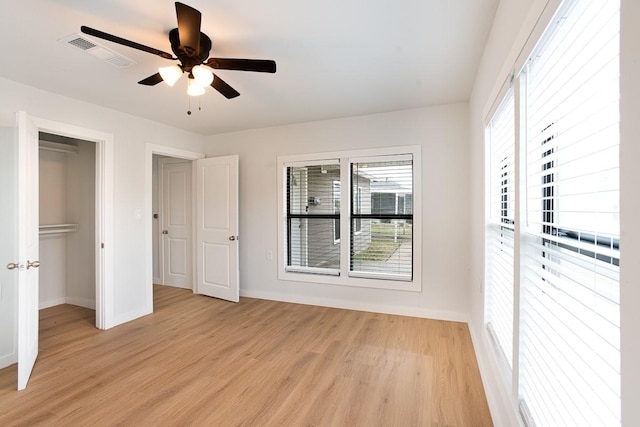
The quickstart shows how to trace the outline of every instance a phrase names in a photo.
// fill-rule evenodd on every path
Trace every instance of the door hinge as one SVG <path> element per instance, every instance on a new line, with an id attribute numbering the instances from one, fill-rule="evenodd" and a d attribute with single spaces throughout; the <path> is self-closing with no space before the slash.
<path id="1" fill-rule="evenodd" d="M 104 249 L 104 243 L 101 243 L 101 249 Z"/>

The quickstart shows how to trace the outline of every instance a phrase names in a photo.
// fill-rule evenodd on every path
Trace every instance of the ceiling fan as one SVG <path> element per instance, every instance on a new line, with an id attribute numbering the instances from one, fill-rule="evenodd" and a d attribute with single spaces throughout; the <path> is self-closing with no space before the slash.
<path id="1" fill-rule="evenodd" d="M 211 86 L 228 99 L 236 97 L 241 94 L 213 73 L 207 67 L 216 69 L 250 71 L 272 73 L 276 73 L 276 63 L 272 60 L 241 59 L 227 58 L 210 58 L 209 54 L 212 47 L 211 39 L 205 34 L 200 31 L 201 21 L 201 14 L 198 10 L 179 2 L 175 2 L 178 27 L 173 29 L 169 33 L 169 38 L 174 56 L 169 53 L 85 26 L 81 26 L 81 31 L 86 34 L 129 47 L 153 54 L 169 60 L 179 60 L 180 64 L 160 68 L 159 72 L 137 82 L 143 85 L 152 86 L 164 81 L 171 86 L 178 80 L 183 73 L 188 73 L 189 81 L 188 94 L 194 96 L 204 94 L 204 87 Z"/>

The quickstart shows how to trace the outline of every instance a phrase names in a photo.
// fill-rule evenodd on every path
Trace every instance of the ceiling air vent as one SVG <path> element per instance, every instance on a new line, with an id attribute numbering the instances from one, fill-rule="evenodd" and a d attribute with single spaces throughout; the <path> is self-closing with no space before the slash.
<path id="1" fill-rule="evenodd" d="M 88 39 L 80 34 L 73 34 L 60 39 L 59 41 L 79 49 L 93 56 L 118 68 L 126 68 L 136 63 L 132 60 L 114 51 Z"/>

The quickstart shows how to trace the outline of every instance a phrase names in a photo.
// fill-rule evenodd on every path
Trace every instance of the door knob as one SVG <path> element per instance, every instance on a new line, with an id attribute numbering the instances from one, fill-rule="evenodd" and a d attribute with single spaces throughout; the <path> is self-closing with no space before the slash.
<path id="1" fill-rule="evenodd" d="M 229 237 L 230 242 L 231 241 L 235 241 L 236 240 L 236 236 L 233 236 L 233 235 Z"/>
<path id="2" fill-rule="evenodd" d="M 27 261 L 27 265 L 26 268 L 28 269 L 33 268 L 37 268 L 40 266 L 40 262 L 36 260 L 37 261 Z"/>
<path id="3" fill-rule="evenodd" d="M 162 234 L 166 234 L 164 235 L 168 234 L 168 230 L 162 230 Z"/>
<path id="4" fill-rule="evenodd" d="M 18 263 L 12 263 L 14 262 L 6 264 L 8 265 L 5 267 L 10 270 L 19 269 L 19 267 L 20 267 Z"/>

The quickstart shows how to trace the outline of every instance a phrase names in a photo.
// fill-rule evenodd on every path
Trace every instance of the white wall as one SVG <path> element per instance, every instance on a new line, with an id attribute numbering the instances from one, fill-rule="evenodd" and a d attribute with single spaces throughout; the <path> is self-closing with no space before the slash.
<path id="1" fill-rule="evenodd" d="M 622 416 L 624 426 L 640 426 L 640 363 L 640 310 L 637 305 L 640 301 L 640 213 L 640 192 L 638 186 L 640 179 L 640 144 L 638 140 L 640 133 L 640 27 L 640 3 L 636 0 L 622 0 L 621 37 L 621 142 L 620 146 L 621 196 L 621 313 L 622 381 Z"/>
<path id="2" fill-rule="evenodd" d="M 39 225 L 65 224 L 69 222 L 67 216 L 67 185 L 68 157 L 66 153 L 44 150 L 39 150 Z M 66 289 L 67 277 L 67 234 L 49 234 L 40 236 L 39 259 L 41 265 L 39 273 L 40 280 L 39 307 L 44 308 L 65 303 L 67 293 Z"/>
<path id="3" fill-rule="evenodd" d="M 114 135 L 114 239 L 113 243 L 114 263 L 113 279 L 114 287 L 112 306 L 116 325 L 148 313 L 152 309 L 147 305 L 145 276 L 147 261 L 152 255 L 148 253 L 145 243 L 145 218 L 153 213 L 145 210 L 145 153 L 147 143 L 169 146 L 194 151 L 202 151 L 205 137 L 105 108 L 64 97 L 0 78 L 0 123 L 13 123 L 15 111 L 22 110 L 33 116 Z M 12 334 L 9 330 L 14 329 L 14 325 L 2 323 L 0 327 L 0 338 L 7 343 Z M 6 147 L 3 140 L 2 154 L 3 160 Z M 8 295 L 16 289 L 7 289 Z M 6 315 L 13 317 L 16 312 Z M 10 243 L 3 241 L 2 246 Z M 4 355 L 0 353 L 0 361 Z"/>
<path id="4" fill-rule="evenodd" d="M 276 127 L 212 136 L 207 147 L 207 156 L 240 154 L 240 295 L 288 301 L 467 321 L 469 253 L 468 249 L 469 202 L 468 179 L 468 120 L 466 103 Z M 277 184 L 276 157 L 284 155 L 395 146 L 422 145 L 423 229 L 422 292 L 398 291 L 295 282 L 278 280 L 276 259 L 267 261 L 266 251 L 277 253 Z"/>
<path id="5" fill-rule="evenodd" d="M 95 181 L 96 169 L 95 164 L 96 144 L 88 141 L 78 141 L 78 150 L 76 154 L 68 156 L 68 164 L 66 185 L 67 189 L 67 222 L 78 224 L 77 232 L 66 234 L 66 246 L 67 258 L 66 269 L 67 273 L 65 302 L 67 303 L 89 308 L 95 308 L 96 295 L 95 266 L 95 251 L 96 247 L 95 236 Z"/>
<path id="6" fill-rule="evenodd" d="M 501 383 L 483 325 L 483 291 L 482 287 L 484 255 L 484 116 L 503 82 L 547 1 L 543 0 L 501 0 L 477 75 L 469 107 L 470 127 L 470 210 L 476 214 L 471 217 L 470 327 L 495 425 L 500 426 L 512 426 L 518 423 L 510 393 Z M 635 0 L 622 0 L 621 104 L 621 288 L 622 382 L 623 426 L 640 426 L 640 407 L 637 403 L 640 396 L 640 366 L 637 362 L 640 358 L 640 310 L 635 306 L 640 300 L 640 289 L 638 282 L 640 273 L 640 223 L 638 219 L 640 212 L 640 194 L 636 188 L 640 178 L 640 145 L 637 141 L 640 130 L 640 83 L 637 78 L 640 74 L 640 4 Z"/>

